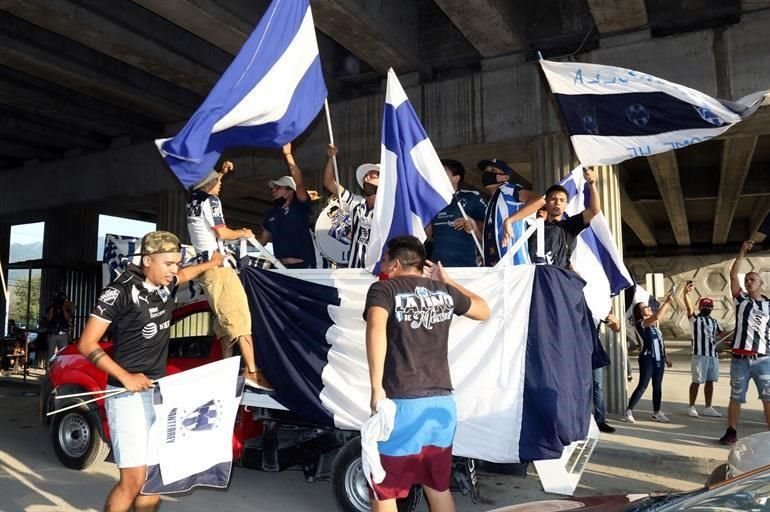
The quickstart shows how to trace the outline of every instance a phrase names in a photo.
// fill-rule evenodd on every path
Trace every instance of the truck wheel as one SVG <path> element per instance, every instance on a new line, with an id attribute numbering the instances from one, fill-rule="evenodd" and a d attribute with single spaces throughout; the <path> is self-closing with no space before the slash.
<path id="1" fill-rule="evenodd" d="M 370 494 L 368 484 L 364 475 L 361 459 L 361 446 L 360 437 L 356 437 L 345 444 L 338 453 L 333 464 L 331 480 L 335 496 L 343 511 L 348 512 L 367 512 L 371 511 L 370 500 Z M 411 490 L 409 496 L 397 502 L 399 512 L 413 512 L 422 500 L 423 492 L 421 486 L 414 486 Z"/>
<path id="2" fill-rule="evenodd" d="M 55 415 L 51 427 L 51 438 L 55 454 L 61 463 L 68 468 L 79 470 L 85 469 L 96 463 L 103 461 L 108 455 L 110 448 L 109 444 L 105 442 L 102 435 L 99 415 L 96 411 L 85 405 Z M 76 403 L 65 401 L 65 404 L 56 404 L 62 407 Z"/>

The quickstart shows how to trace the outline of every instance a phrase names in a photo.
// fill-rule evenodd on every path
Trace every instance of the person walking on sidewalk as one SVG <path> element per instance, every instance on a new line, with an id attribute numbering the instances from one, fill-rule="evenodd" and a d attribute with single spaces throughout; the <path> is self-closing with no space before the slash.
<path id="1" fill-rule="evenodd" d="M 642 345 L 639 356 L 639 382 L 630 399 L 624 415 L 627 422 L 635 423 L 633 411 L 652 380 L 653 389 L 653 411 L 652 420 L 664 423 L 670 423 L 668 417 L 661 411 L 662 391 L 662 383 L 666 365 L 671 368 L 672 364 L 666 353 L 664 341 L 659 326 L 659 320 L 670 307 L 673 297 L 669 293 L 657 312 L 653 312 L 649 305 L 645 303 L 636 303 L 633 311 L 635 327 L 642 341 Z"/>
<path id="2" fill-rule="evenodd" d="M 770 299 L 763 292 L 763 282 L 759 274 L 754 271 L 745 274 L 744 281 L 745 292 L 741 290 L 738 271 L 744 257 L 753 247 L 753 241 L 745 241 L 730 270 L 730 284 L 736 307 L 736 322 L 730 371 L 731 392 L 728 410 L 728 427 L 719 442 L 726 445 L 735 443 L 738 439 L 737 426 L 740 415 L 741 405 L 746 402 L 746 395 L 750 380 L 754 380 L 760 399 L 762 400 L 766 422 L 770 429 L 770 352 Z"/>
<path id="3" fill-rule="evenodd" d="M 687 315 L 692 328 L 692 360 L 691 364 L 692 380 L 689 390 L 689 400 L 688 415 L 692 417 L 699 417 L 695 404 L 700 385 L 704 383 L 705 406 L 702 415 L 712 417 L 721 417 L 721 415 L 712 405 L 714 383 L 718 381 L 719 375 L 719 362 L 716 350 L 716 343 L 717 335 L 722 333 L 723 329 L 719 322 L 710 315 L 713 309 L 713 300 L 707 297 L 702 297 L 698 302 L 699 311 L 696 315 L 694 307 L 689 297 L 689 293 L 695 288 L 692 282 L 688 282 L 683 291 L 683 297 L 687 310 Z"/>
<path id="4" fill-rule="evenodd" d="M 606 422 L 606 410 L 604 396 L 604 366 L 593 369 L 593 385 L 592 389 L 594 410 L 594 418 L 600 431 L 604 433 L 613 433 L 617 430 Z M 599 322 L 606 324 L 609 329 L 616 333 L 620 333 L 621 325 L 617 318 L 610 313 L 605 319 Z M 607 360 L 606 365 L 610 362 Z"/>

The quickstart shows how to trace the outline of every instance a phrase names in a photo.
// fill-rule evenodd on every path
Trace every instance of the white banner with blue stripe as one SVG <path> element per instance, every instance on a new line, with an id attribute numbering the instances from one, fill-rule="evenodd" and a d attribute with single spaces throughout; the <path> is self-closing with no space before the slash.
<path id="1" fill-rule="evenodd" d="M 514 462 L 560 458 L 564 446 L 586 437 L 591 409 L 592 357 L 598 339 L 583 296 L 583 282 L 575 273 L 550 265 L 522 265 L 490 268 L 447 268 L 450 275 L 464 286 L 486 299 L 492 314 L 487 322 L 477 322 L 461 317 L 454 318 L 450 331 L 448 356 L 458 412 L 458 423 L 453 452 L 458 455 L 496 462 Z M 310 422 L 357 431 L 370 415 L 369 403 L 370 393 L 363 312 L 367 290 L 375 278 L 363 269 L 268 271 L 249 267 L 241 275 L 249 300 L 256 351 L 264 372 L 276 391 L 274 397 L 280 405 Z"/>
<path id="2" fill-rule="evenodd" d="M 652 155 L 684 147 L 716 137 L 753 113 L 762 103 L 769 91 L 758 92 L 733 102 L 713 98 L 696 90 L 641 72 L 618 67 L 576 62 L 557 62 L 539 60 L 553 93 L 559 105 L 576 154 L 583 165 L 601 165 L 616 164 L 635 157 Z"/>
<path id="3" fill-rule="evenodd" d="M 225 149 L 231 147 L 256 147 L 279 148 L 293 140 L 302 133 L 318 114 L 327 95 L 309 0 L 273 0 L 256 28 L 205 100 L 178 135 L 171 139 L 158 139 L 156 143 L 165 161 L 185 187 L 192 186 L 209 173 Z"/>
<path id="4" fill-rule="evenodd" d="M 387 241 L 396 236 L 413 235 L 424 241 L 426 237 L 424 229 L 439 212 L 451 203 L 454 191 L 434 148 L 394 72 L 391 68 L 388 72 L 386 100 L 384 109 L 379 183 L 366 258 L 366 268 L 373 268 L 379 261 Z"/>
<path id="5" fill-rule="evenodd" d="M 576 241 L 576 246 L 571 255 L 572 268 L 586 281 L 584 292 L 588 305 L 596 319 L 604 319 L 610 313 L 611 305 L 610 299 L 625 289 L 632 286 L 634 282 L 624 264 L 604 215 L 601 212 L 592 219 L 589 227 L 582 231 Z M 567 216 L 579 215 L 589 204 L 590 189 L 583 175 L 583 167 L 579 166 L 571 171 L 560 183 L 570 193 L 566 211 Z"/>

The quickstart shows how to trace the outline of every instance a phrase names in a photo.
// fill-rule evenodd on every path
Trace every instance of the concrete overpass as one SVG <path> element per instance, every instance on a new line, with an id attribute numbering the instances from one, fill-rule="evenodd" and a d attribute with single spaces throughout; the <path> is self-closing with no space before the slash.
<path id="1" fill-rule="evenodd" d="M 312 0 L 344 182 L 353 184 L 352 169 L 363 160 L 378 160 L 384 72 L 394 66 L 440 155 L 461 159 L 470 170 L 479 158 L 502 157 L 541 192 L 576 163 L 551 97 L 534 61 L 537 50 L 546 57 L 624 66 L 656 75 L 729 100 L 770 86 L 770 1 L 764 0 L 542 0 L 534 3 L 490 0 Z M 63 267 L 45 272 L 44 294 L 68 282 L 66 265 L 81 266 L 92 258 L 99 212 L 156 220 L 160 226 L 185 234 L 182 191 L 160 159 L 151 140 L 174 134 L 200 103 L 269 4 L 264 0 L 0 0 L 0 197 L 0 255 L 6 263 L 10 224 L 46 219 L 45 259 Z M 600 170 L 607 214 L 629 261 L 651 262 L 654 257 L 684 262 L 694 254 L 732 254 L 741 240 L 754 236 L 770 207 L 770 105 L 717 140 Z M 239 170 L 223 192 L 228 217 L 234 224 L 257 225 L 269 204 L 268 178 L 285 172 L 278 152 L 237 148 L 227 153 Z M 319 188 L 326 136 L 324 123 L 317 122 L 298 142 L 298 160 L 312 183 Z M 624 347 L 611 343 L 619 377 Z M 655 266 L 638 264 L 640 275 Z M 480 177 L 472 172 L 469 181 L 478 183 Z M 612 399 L 616 409 L 623 397 Z"/>

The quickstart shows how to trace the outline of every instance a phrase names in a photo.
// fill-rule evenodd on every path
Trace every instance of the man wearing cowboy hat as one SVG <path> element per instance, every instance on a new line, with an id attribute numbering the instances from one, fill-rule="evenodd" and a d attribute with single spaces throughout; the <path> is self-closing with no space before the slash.
<path id="1" fill-rule="evenodd" d="M 348 263 L 349 268 L 365 268 L 366 251 L 369 239 L 379 178 L 380 169 L 378 164 L 366 163 L 359 166 L 356 171 L 356 179 L 363 192 L 363 196 L 354 194 L 335 181 L 333 166 L 333 159 L 337 152 L 337 148 L 330 144 L 327 149 L 327 161 L 324 172 L 324 186 L 328 192 L 335 196 L 339 195 L 340 201 L 346 203 L 349 209 L 352 229 L 351 251 Z"/>
<path id="2" fill-rule="evenodd" d="M 311 201 L 304 184 L 303 176 L 293 157 L 290 143 L 283 147 L 283 151 L 291 176 L 283 176 L 268 183 L 272 193 L 273 205 L 266 213 L 262 224 L 263 230 L 260 236 L 260 241 L 263 245 L 272 242 L 275 257 L 281 261 L 287 268 L 314 268 L 316 264 L 315 250 L 309 228 L 311 209 Z"/>
<path id="3" fill-rule="evenodd" d="M 250 313 L 245 292 L 232 262 L 225 261 L 224 265 L 219 265 L 204 272 L 199 279 L 204 289 L 209 303 L 217 319 L 214 330 L 222 346 L 223 355 L 227 356 L 231 354 L 231 347 L 237 340 L 245 365 L 244 375 L 249 386 L 268 390 L 272 388 L 256 364 L 253 344 Z M 210 261 L 215 253 L 226 254 L 224 242 L 255 236 L 249 228 L 233 229 L 226 225 L 219 196 L 222 176 L 233 170 L 233 164 L 227 160 L 223 165 L 221 171 L 214 171 L 194 185 L 187 207 L 187 221 L 190 238 L 200 262 Z"/>

